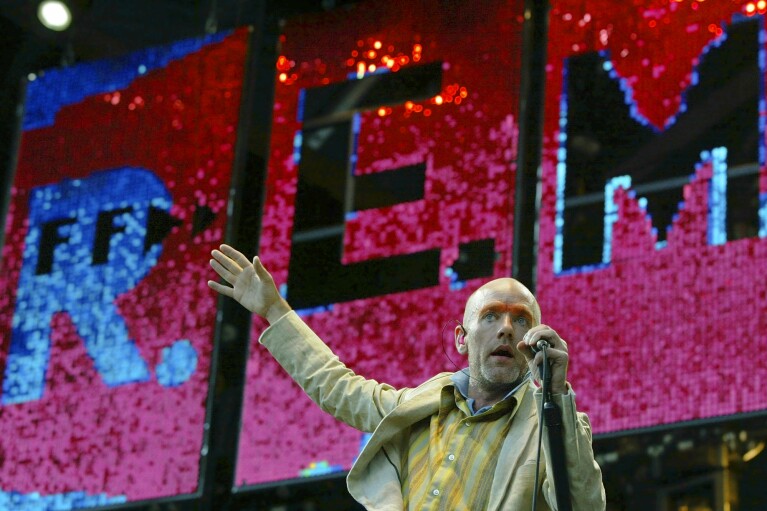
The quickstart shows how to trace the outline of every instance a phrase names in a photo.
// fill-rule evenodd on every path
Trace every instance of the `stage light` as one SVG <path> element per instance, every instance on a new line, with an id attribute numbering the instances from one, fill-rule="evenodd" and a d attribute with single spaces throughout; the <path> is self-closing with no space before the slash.
<path id="1" fill-rule="evenodd" d="M 37 12 L 38 20 L 46 27 L 55 31 L 64 31 L 70 26 L 72 19 L 71 11 L 65 3 L 59 0 L 45 0 L 39 4 Z"/>

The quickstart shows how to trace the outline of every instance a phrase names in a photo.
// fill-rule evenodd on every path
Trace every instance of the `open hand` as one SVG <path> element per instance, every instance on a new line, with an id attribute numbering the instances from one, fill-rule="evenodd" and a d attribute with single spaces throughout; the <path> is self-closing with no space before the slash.
<path id="1" fill-rule="evenodd" d="M 222 295 L 233 298 L 247 309 L 265 318 L 272 323 L 292 309 L 279 293 L 272 277 L 262 264 L 257 255 L 252 262 L 240 252 L 230 246 L 223 244 L 218 251 L 214 249 L 211 253 L 210 265 L 231 287 L 212 280 L 208 280 L 208 286 Z"/>

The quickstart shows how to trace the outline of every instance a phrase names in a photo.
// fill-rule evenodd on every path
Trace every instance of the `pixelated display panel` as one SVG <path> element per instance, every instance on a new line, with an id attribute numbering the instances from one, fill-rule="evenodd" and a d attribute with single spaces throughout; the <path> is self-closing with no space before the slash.
<path id="1" fill-rule="evenodd" d="M 319 16 L 290 20 L 285 28 L 277 73 L 272 139 L 260 256 L 289 300 L 341 358 L 359 374 L 398 386 L 415 386 L 439 371 L 457 369 L 445 352 L 462 368 L 465 363 L 454 350 L 453 331 L 471 289 L 492 277 L 510 274 L 522 21 L 522 2 L 475 2 L 471 5 L 424 1 L 368 2 Z M 265 324 L 257 322 L 253 328 L 235 484 L 252 485 L 349 469 L 367 437 L 318 410 L 256 341 Z"/>
<path id="2" fill-rule="evenodd" d="M 764 2 L 651 1 L 624 3 L 582 0 L 556 2 L 550 13 L 543 160 L 543 186 L 537 290 L 545 321 L 553 325 L 569 342 L 572 363 L 570 376 L 578 396 L 579 407 L 589 412 L 595 432 L 602 433 L 764 410 L 767 399 L 761 390 L 767 380 L 767 361 L 751 354 L 763 351 L 767 336 L 765 285 L 760 277 L 767 257 L 765 240 L 764 103 Z"/>
<path id="3" fill-rule="evenodd" d="M 207 288 L 209 250 L 223 238 L 245 61 L 247 31 L 241 30 L 134 53 L 124 57 L 47 71 L 29 79 L 22 134 L 0 268 L 0 358 L 2 376 L 0 443 L 4 467 L 0 473 L 0 510 L 74 509 L 188 494 L 198 492 L 217 298 Z"/>

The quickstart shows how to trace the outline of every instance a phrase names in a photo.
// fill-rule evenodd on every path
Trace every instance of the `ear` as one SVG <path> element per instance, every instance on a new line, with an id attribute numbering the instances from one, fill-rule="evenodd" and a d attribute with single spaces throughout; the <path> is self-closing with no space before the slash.
<path id="1" fill-rule="evenodd" d="M 465 330 L 462 325 L 457 325 L 455 329 L 455 343 L 458 353 L 462 355 L 466 355 L 468 351 L 467 344 L 466 346 Z"/>

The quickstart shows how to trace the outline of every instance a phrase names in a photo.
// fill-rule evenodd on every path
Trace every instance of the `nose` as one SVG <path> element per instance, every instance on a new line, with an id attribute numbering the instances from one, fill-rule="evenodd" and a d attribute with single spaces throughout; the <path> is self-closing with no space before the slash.
<path id="1" fill-rule="evenodd" d="M 509 340 L 513 338 L 514 331 L 513 326 L 513 317 L 509 314 L 503 314 L 499 325 L 498 334 L 498 338 L 509 337 Z"/>

